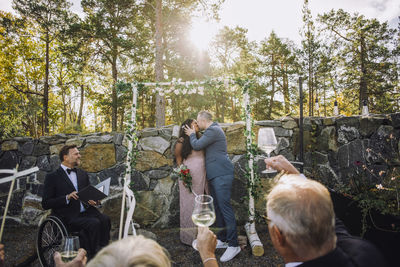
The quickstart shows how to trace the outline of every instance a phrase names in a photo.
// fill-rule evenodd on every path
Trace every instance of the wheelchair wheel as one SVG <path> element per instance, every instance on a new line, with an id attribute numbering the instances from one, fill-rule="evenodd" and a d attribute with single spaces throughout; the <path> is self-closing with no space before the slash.
<path id="1" fill-rule="evenodd" d="M 59 251 L 63 240 L 67 235 L 68 233 L 64 225 L 61 220 L 54 216 L 49 216 L 40 224 L 38 233 L 37 238 L 37 251 L 38 257 L 40 262 L 43 267 L 50 267 L 54 266 L 54 262 L 53 257 L 54 252 Z"/>

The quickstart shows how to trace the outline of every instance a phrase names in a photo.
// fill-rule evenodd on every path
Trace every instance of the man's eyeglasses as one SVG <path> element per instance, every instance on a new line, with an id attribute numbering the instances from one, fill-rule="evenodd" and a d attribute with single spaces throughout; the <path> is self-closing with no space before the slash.
<path id="1" fill-rule="evenodd" d="M 265 220 L 267 224 L 270 224 L 271 220 L 270 218 L 269 218 L 265 215 L 261 215 L 261 217 Z"/>

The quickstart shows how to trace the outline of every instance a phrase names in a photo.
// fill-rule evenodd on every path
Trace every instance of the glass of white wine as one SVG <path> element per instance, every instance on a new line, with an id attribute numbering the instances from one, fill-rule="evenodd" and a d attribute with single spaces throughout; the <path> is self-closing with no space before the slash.
<path id="1" fill-rule="evenodd" d="M 276 149 L 278 144 L 277 141 L 273 128 L 260 128 L 258 134 L 258 148 L 267 154 L 268 159 L 269 158 L 272 151 Z M 262 171 L 262 173 L 273 173 L 277 172 L 277 171 L 271 168 L 267 168 L 266 170 Z"/>
<path id="2" fill-rule="evenodd" d="M 213 203 L 213 199 L 211 196 L 207 195 L 197 195 L 195 198 L 195 204 L 194 209 L 192 215 L 192 220 L 195 225 L 202 227 L 207 227 L 212 225 L 215 221 L 215 212 Z"/>
<path id="3" fill-rule="evenodd" d="M 77 256 L 79 247 L 80 247 L 79 241 L 79 237 L 77 236 L 68 236 L 64 238 L 61 248 L 62 249 L 61 253 L 61 257 L 63 261 L 64 262 L 68 262 L 72 260 Z"/>

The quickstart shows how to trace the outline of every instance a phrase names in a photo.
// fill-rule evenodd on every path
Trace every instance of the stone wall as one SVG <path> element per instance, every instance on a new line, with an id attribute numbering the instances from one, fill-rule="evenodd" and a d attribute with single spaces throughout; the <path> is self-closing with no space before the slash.
<path id="1" fill-rule="evenodd" d="M 57 154 L 64 144 L 77 144 L 82 154 L 82 168 L 89 173 L 91 183 L 95 184 L 111 176 L 111 194 L 103 203 L 103 212 L 111 216 L 114 227 L 118 227 L 125 159 L 127 152 L 127 141 L 122 133 L 105 133 L 85 135 L 62 134 L 35 139 L 24 137 L 17 137 L 10 140 L 1 140 L 0 169 L 13 168 L 19 163 L 19 171 L 38 165 L 40 172 L 18 180 L 15 187 L 8 216 L 10 222 L 36 225 L 44 212 L 40 205 L 44 179 L 46 174 L 55 170 L 61 164 Z M 304 118 L 304 171 L 306 175 L 319 180 L 331 187 L 348 183 L 350 177 L 357 177 L 373 183 L 380 183 L 374 175 L 360 175 L 362 165 L 367 165 L 377 172 L 388 169 L 391 161 L 399 160 L 400 138 L 400 113 L 365 117 Z M 142 226 L 161 227 L 179 227 L 179 196 L 177 178 L 172 174 L 173 163 L 172 149 L 177 137 L 172 134 L 173 125 L 159 129 L 145 129 L 139 133 L 139 154 L 136 167 L 131 176 L 137 199 L 137 204 L 134 216 L 136 222 Z M 247 195 L 245 172 L 245 150 L 244 123 L 238 122 L 231 124 L 221 124 L 227 137 L 229 155 L 235 167 L 235 178 L 232 191 L 232 199 L 239 225 L 245 223 L 247 216 L 247 205 L 243 197 Z M 290 160 L 298 160 L 299 148 L 299 136 L 298 119 L 287 117 L 277 120 L 256 122 L 255 131 L 260 127 L 273 127 L 280 143 L 274 153 L 284 155 Z M 3 213 L 10 183 L 0 184 L 0 206 Z M 380 151 L 383 156 L 393 160 L 386 162 L 373 151 Z M 265 203 L 261 199 L 257 204 L 258 210 L 262 210 Z M 265 168 L 261 158 L 258 162 L 260 172 Z M 267 187 L 269 179 L 262 177 L 261 182 Z"/>

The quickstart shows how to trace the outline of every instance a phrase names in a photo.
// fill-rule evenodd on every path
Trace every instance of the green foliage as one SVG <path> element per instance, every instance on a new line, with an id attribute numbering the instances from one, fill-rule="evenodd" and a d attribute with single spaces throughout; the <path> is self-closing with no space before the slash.
<path id="1" fill-rule="evenodd" d="M 24 135 L 37 136 L 42 134 L 41 123 L 42 93 L 41 86 L 44 76 L 44 66 L 39 55 L 41 54 L 42 44 L 36 39 L 31 36 L 37 33 L 37 29 L 33 27 L 29 22 L 21 20 L 8 13 L 0 12 L 0 81 L 1 87 L 0 92 L 0 125 L 1 133 L 0 138 L 11 137 L 17 135 Z"/>
<path id="2" fill-rule="evenodd" d="M 398 160 L 400 157 L 397 146 L 399 140 L 394 134 L 390 134 L 388 138 L 386 138 L 385 143 L 380 146 L 383 150 L 393 147 L 391 151 L 384 154 L 382 151 L 377 151 L 371 148 L 365 149 L 369 159 L 366 163 L 358 162 L 354 162 L 354 166 L 356 173 L 355 177 L 350 177 L 350 181 L 348 185 L 339 185 L 337 189 L 340 192 L 356 201 L 362 213 L 362 235 L 367 231 L 367 219 L 373 223 L 375 227 L 379 228 L 375 223 L 372 214 L 376 212 L 383 214 L 389 214 L 395 216 L 400 216 L 400 161 Z M 374 170 L 375 162 L 384 162 L 388 169 L 378 171 Z M 382 229 L 386 231 L 400 231 L 400 229 L 396 229 L 394 224 L 388 229 Z M 376 184 L 371 183 L 372 179 Z"/>
<path id="3" fill-rule="evenodd" d="M 208 53 L 198 51 L 189 39 L 190 24 L 194 15 L 202 14 L 210 18 L 218 17 L 217 10 L 223 1 L 219 0 L 197 1 L 163 0 L 163 37 L 162 50 L 164 62 L 163 68 L 166 80 L 205 81 L 203 85 L 190 85 L 159 86 L 166 99 L 166 124 L 178 124 L 189 117 L 195 117 L 197 112 L 204 109 L 212 111 L 219 122 L 240 121 L 243 98 L 242 87 L 232 80 L 232 76 L 252 80 L 250 107 L 255 120 L 273 119 L 287 115 L 296 117 L 299 113 L 298 77 L 302 76 L 306 80 L 305 91 L 310 92 L 304 100 L 305 108 L 311 110 L 310 114 L 331 116 L 333 112 L 333 101 L 338 100 L 341 114 L 352 115 L 358 113 L 361 94 L 368 97 L 370 111 L 374 113 L 396 112 L 400 107 L 399 67 L 400 49 L 399 31 L 391 28 L 385 23 L 356 14 L 352 15 L 342 10 L 333 11 L 320 15 L 314 21 L 308 6 L 308 1 L 304 1 L 303 13 L 302 44 L 298 47 L 291 41 L 271 32 L 260 42 L 249 42 L 247 29 L 238 26 L 233 28 L 225 27 L 217 34 Z M 46 134 L 46 116 L 50 134 L 66 131 L 77 132 L 123 130 L 123 125 L 128 119 L 132 95 L 128 84 L 134 82 L 139 86 L 146 82 L 154 82 L 155 68 L 155 45 L 154 40 L 155 26 L 155 0 L 146 1 L 82 0 L 85 16 L 82 20 L 71 12 L 69 2 L 62 0 L 42 0 L 38 1 L 14 0 L 14 7 L 20 16 L 1 12 L 0 33 L 0 116 L 1 138 L 19 135 L 40 136 Z M 138 128 L 155 127 L 156 92 L 154 87 L 144 87 L 139 91 L 137 109 Z M 315 97 L 320 101 L 320 111 L 314 110 Z M 44 14 L 51 14 L 52 20 L 46 20 Z M 220 79 L 214 77 L 227 77 L 228 83 Z M 50 50 L 46 54 L 46 42 Z M 196 91 L 202 86 L 202 93 Z"/>
<path id="4" fill-rule="evenodd" d="M 321 24 L 323 32 L 328 34 L 327 43 L 333 50 L 334 56 L 332 58 L 336 65 L 343 70 L 337 82 L 340 87 L 340 91 L 348 101 L 348 108 L 353 114 L 361 110 L 361 100 L 368 99 L 370 103 L 369 108 L 374 113 L 391 113 L 398 109 L 398 105 L 397 101 L 388 96 L 394 92 L 394 88 L 398 85 L 398 74 L 396 64 L 397 59 L 393 55 L 391 41 L 396 34 L 396 29 L 390 29 L 387 22 L 382 23 L 375 19 L 368 19 L 361 15 L 356 14 L 351 15 L 341 9 L 318 16 Z"/>
<path id="5" fill-rule="evenodd" d="M 285 115 L 293 114 L 294 110 L 290 103 L 292 102 L 290 95 L 295 96 L 297 94 L 293 94 L 295 90 L 294 83 L 290 84 L 291 76 L 297 72 L 298 68 L 298 63 L 295 55 L 294 46 L 292 43 L 283 41 L 272 31 L 269 38 L 262 41 L 259 48 L 258 55 L 258 71 L 257 75 L 260 82 L 256 90 L 257 95 L 256 99 L 262 99 L 261 103 L 256 106 L 255 117 L 260 120 L 265 119 L 271 119 Z M 282 103 L 274 100 L 274 99 L 278 93 L 282 94 L 284 107 L 282 108 Z"/>

